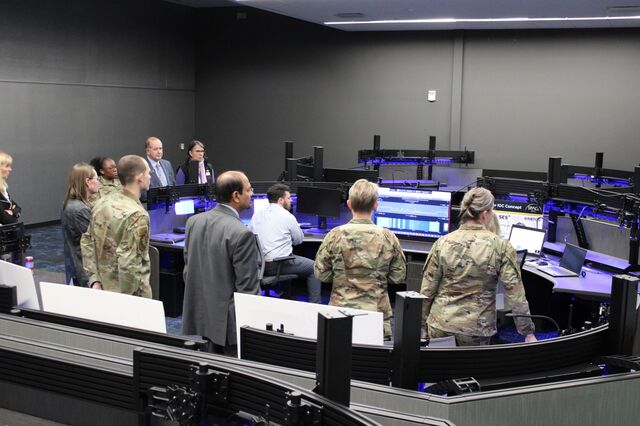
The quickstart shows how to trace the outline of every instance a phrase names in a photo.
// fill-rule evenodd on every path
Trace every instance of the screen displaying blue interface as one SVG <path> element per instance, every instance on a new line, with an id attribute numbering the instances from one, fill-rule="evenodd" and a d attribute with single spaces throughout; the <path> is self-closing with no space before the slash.
<path id="1" fill-rule="evenodd" d="M 380 187 L 378 193 L 378 207 L 374 219 L 376 224 L 387 228 L 400 237 L 420 239 L 436 239 L 448 233 L 450 228 L 451 192 L 431 191 Z"/>

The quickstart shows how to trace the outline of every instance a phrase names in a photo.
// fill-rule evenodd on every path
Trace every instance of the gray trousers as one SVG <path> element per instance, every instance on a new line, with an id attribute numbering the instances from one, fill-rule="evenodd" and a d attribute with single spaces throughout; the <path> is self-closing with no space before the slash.
<path id="1" fill-rule="evenodd" d="M 294 255 L 295 259 L 283 262 L 280 273 L 283 274 L 296 274 L 302 279 L 306 279 L 309 302 L 318 304 L 322 303 L 321 296 L 321 283 L 314 275 L 314 261 L 305 257 Z M 265 269 L 264 276 L 272 276 L 276 275 L 277 269 L 277 265 L 273 263 L 267 263 Z"/>

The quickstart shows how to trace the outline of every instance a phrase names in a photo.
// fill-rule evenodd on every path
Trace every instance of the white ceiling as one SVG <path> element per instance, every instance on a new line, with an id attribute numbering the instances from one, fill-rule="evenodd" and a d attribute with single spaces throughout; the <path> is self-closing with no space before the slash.
<path id="1" fill-rule="evenodd" d="M 467 29 L 519 29 L 542 28 L 595 28 L 640 27 L 640 0 L 166 0 L 171 2 L 193 7 L 249 6 L 314 23 L 348 31 L 440 30 Z M 398 22 L 401 20 L 447 20 L 443 22 Z M 339 17 L 339 14 L 358 14 L 355 18 Z M 345 25 L 335 22 L 355 21 L 360 23 Z M 510 18 L 528 18 L 510 22 L 501 21 Z M 378 24 L 365 21 L 385 21 Z M 578 18 L 601 18 L 597 19 L 582 19 Z"/>

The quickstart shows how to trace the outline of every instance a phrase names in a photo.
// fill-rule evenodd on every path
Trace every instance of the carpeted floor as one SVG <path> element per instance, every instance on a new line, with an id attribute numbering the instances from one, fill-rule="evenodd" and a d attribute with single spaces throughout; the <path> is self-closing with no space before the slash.
<path id="1" fill-rule="evenodd" d="M 27 250 L 26 255 L 34 257 L 34 262 L 35 270 L 34 274 L 36 281 L 44 281 L 58 283 L 65 283 L 64 251 L 63 250 L 63 237 L 60 223 L 59 224 L 30 228 L 24 231 L 31 236 L 31 247 Z M 167 333 L 177 335 L 181 334 L 181 317 L 174 318 L 166 317 Z"/>

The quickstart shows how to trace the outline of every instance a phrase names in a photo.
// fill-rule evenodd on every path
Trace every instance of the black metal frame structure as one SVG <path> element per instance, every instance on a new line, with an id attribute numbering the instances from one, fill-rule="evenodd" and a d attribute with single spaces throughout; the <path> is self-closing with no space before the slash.
<path id="1" fill-rule="evenodd" d="M 152 414 L 158 394 L 162 397 L 163 389 L 177 385 L 185 388 L 193 388 L 194 382 L 193 378 L 197 371 L 209 373 L 208 390 L 205 394 L 206 412 L 221 415 L 233 415 L 237 413 L 247 413 L 253 416 L 259 416 L 267 422 L 273 421 L 279 424 L 288 424 L 292 425 L 313 424 L 344 426 L 353 425 L 376 425 L 379 424 L 341 405 L 314 393 L 281 381 L 254 373 L 245 372 L 238 368 L 229 366 L 217 361 L 196 356 L 180 356 L 150 349 L 134 350 L 134 371 L 133 382 L 136 401 L 135 405 L 139 413 Z"/>
<path id="2" fill-rule="evenodd" d="M 77 328 L 127 338 L 173 347 L 203 351 L 209 351 L 211 342 L 204 339 L 183 337 L 149 331 L 142 330 L 129 327 L 95 321 L 69 316 L 25 308 L 20 308 L 11 310 L 11 314 L 19 317 Z"/>

